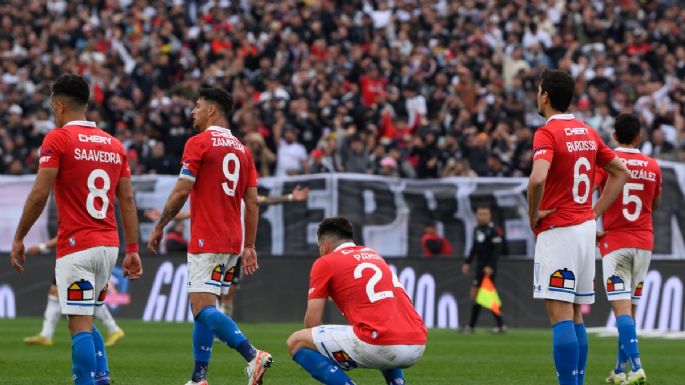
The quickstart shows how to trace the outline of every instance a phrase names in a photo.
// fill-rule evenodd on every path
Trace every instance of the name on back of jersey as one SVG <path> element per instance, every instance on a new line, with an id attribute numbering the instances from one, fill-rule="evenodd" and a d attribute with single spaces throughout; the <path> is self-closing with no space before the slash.
<path id="1" fill-rule="evenodd" d="M 631 179 L 637 179 L 649 181 L 656 182 L 656 173 L 651 171 L 645 170 L 648 166 L 649 162 L 645 160 L 635 159 L 631 159 L 619 158 L 629 169 L 631 175 Z M 640 167 L 639 169 L 631 168 L 633 167 Z"/>
<path id="2" fill-rule="evenodd" d="M 212 147 L 232 147 L 241 152 L 245 153 L 245 148 L 236 138 L 231 135 L 226 134 L 221 132 L 217 132 L 211 131 L 212 139 Z"/>
<path id="3" fill-rule="evenodd" d="M 88 161 L 105 163 L 120 164 L 123 162 L 120 154 L 115 152 L 92 149 L 74 148 L 74 159 Z M 112 138 L 107 136 L 97 135 L 78 134 L 78 141 L 84 143 L 106 144 L 111 145 L 112 143 Z"/>

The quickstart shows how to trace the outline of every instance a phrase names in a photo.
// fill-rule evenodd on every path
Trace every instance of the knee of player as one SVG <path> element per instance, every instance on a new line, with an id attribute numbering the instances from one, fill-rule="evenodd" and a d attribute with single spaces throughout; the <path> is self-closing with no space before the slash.
<path id="1" fill-rule="evenodd" d="M 300 339 L 298 333 L 300 332 L 295 332 L 289 336 L 286 342 L 288 349 L 289 352 L 292 358 L 295 354 L 296 354 L 298 350 L 300 350 L 303 346 L 302 340 Z"/>

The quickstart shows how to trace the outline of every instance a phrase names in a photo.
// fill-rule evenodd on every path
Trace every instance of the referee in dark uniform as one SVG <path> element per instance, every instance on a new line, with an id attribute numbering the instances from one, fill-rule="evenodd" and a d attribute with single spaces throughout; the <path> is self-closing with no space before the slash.
<path id="1" fill-rule="evenodd" d="M 481 308 L 481 306 L 475 302 L 476 296 L 482 281 L 485 276 L 490 276 L 491 280 L 494 282 L 498 259 L 502 252 L 502 230 L 491 221 L 492 219 L 491 211 L 489 206 L 479 206 L 476 211 L 476 215 L 478 226 L 474 229 L 472 249 L 462 267 L 463 274 L 469 274 L 471 267 L 471 263 L 475 260 L 476 264 L 475 275 L 470 295 L 472 301 L 473 301 L 470 320 L 468 325 L 464 326 L 463 332 L 468 333 L 473 333 Z M 497 325 L 492 331 L 496 333 L 502 333 L 506 332 L 506 327 L 501 316 L 493 312 Z"/>

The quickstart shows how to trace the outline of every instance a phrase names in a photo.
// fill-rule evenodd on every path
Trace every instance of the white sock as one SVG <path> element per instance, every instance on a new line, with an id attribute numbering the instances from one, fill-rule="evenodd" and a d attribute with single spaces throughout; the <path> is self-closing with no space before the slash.
<path id="1" fill-rule="evenodd" d="M 102 322 L 107 330 L 108 334 L 115 332 L 119 329 L 116 323 L 107 306 L 103 304 L 104 305 L 96 307 L 95 312 L 95 318 Z"/>
<path id="2" fill-rule="evenodd" d="M 61 310 L 59 302 L 58 297 L 53 295 L 49 295 L 44 314 L 44 320 L 42 329 L 40 335 L 46 338 L 51 339 L 53 338 L 55 332 L 56 326 L 59 321 L 61 317 Z"/>

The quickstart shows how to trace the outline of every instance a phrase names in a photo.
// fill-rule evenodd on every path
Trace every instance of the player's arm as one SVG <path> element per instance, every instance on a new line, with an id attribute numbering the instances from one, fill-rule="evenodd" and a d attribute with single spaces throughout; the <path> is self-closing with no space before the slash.
<path id="1" fill-rule="evenodd" d="M 156 209 L 148 209 L 144 211 L 144 216 L 149 219 L 153 221 L 158 221 L 161 217 L 161 211 L 155 208 Z M 190 211 L 179 211 L 179 213 L 175 216 L 173 220 L 178 221 L 180 221 L 185 220 L 190 218 Z"/>
<path id="2" fill-rule="evenodd" d="M 257 187 L 248 187 L 245 192 L 243 198 L 245 205 L 244 223 L 245 229 L 245 234 L 243 260 L 243 270 L 245 274 L 250 275 L 254 273 L 258 268 L 257 256 L 255 249 L 256 235 L 259 212 L 259 204 L 257 200 Z"/>
<path id="3" fill-rule="evenodd" d="M 304 320 L 304 328 L 312 328 L 321 325 L 326 302 L 326 299 L 322 298 L 316 298 L 308 300 L 307 308 Z"/>
<path id="4" fill-rule="evenodd" d="M 308 197 L 309 191 L 309 187 L 301 188 L 298 184 L 290 194 L 286 195 L 276 196 L 268 196 L 258 195 L 258 203 L 262 205 L 267 205 L 281 203 L 297 201 L 305 201 Z"/>
<path id="5" fill-rule="evenodd" d="M 130 177 L 121 177 L 117 186 L 116 195 L 119 202 L 119 208 L 121 213 L 124 230 L 126 246 L 126 254 L 122 264 L 124 275 L 132 279 L 137 279 L 142 275 L 143 271 L 138 248 L 139 240 L 137 211 L 134 198 L 132 185 Z"/>
<path id="6" fill-rule="evenodd" d="M 185 204 L 192 190 L 194 183 L 194 181 L 184 178 L 179 178 L 176 183 L 169 196 L 161 215 L 152 232 L 148 241 L 148 248 L 153 254 L 157 254 L 162 237 L 164 228 L 170 221 L 174 219 Z"/>
<path id="7" fill-rule="evenodd" d="M 544 189 L 551 163 L 545 159 L 538 159 L 534 161 L 527 189 L 527 196 L 530 226 L 533 231 L 537 225 L 538 221 L 547 215 L 553 210 L 546 210 L 542 211 L 539 209 L 543 197 Z"/>
<path id="8" fill-rule="evenodd" d="M 630 173 L 628 169 L 618 157 L 614 157 L 610 162 L 606 164 L 603 168 L 607 171 L 608 175 L 607 180 L 602 193 L 599 199 L 593 208 L 595 219 L 602 215 L 615 200 L 622 191 L 626 182 L 630 177 Z"/>
<path id="9" fill-rule="evenodd" d="M 657 179 L 657 186 L 652 204 L 652 209 L 653 211 L 657 209 L 661 202 L 662 186 L 662 180 L 660 168 L 657 165 L 656 169 Z"/>
<path id="10" fill-rule="evenodd" d="M 47 202 L 51 190 L 58 173 L 58 168 L 46 167 L 39 169 L 33 187 L 26 200 L 20 220 L 16 230 L 12 246 L 11 257 L 11 265 L 19 272 L 23 272 L 23 264 L 26 258 L 24 246 L 23 242 L 26 235 L 43 211 Z"/>

